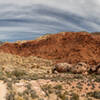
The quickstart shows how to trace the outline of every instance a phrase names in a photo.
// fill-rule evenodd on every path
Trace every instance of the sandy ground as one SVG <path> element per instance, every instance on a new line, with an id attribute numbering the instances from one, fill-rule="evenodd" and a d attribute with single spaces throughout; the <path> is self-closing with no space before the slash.
<path id="1" fill-rule="evenodd" d="M 7 100 L 5 99 L 6 97 L 7 89 L 6 88 L 6 84 L 4 84 L 1 80 L 0 82 L 0 100 Z"/>

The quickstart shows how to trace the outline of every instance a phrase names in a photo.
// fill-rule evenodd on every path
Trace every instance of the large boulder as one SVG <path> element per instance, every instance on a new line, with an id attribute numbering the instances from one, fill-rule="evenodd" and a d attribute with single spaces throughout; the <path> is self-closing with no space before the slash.
<path id="1" fill-rule="evenodd" d="M 52 72 L 55 73 L 56 71 L 61 73 L 64 72 L 71 72 L 75 74 L 88 74 L 89 70 L 90 72 L 90 68 L 89 64 L 87 64 L 83 62 L 80 62 L 74 65 L 66 63 L 62 63 L 54 64 L 56 65 L 52 68 Z"/>
<path id="2" fill-rule="evenodd" d="M 83 62 L 80 62 L 76 64 L 72 67 L 71 72 L 77 74 L 87 74 L 89 72 L 90 68 L 91 67 L 87 64 Z"/>
<path id="3" fill-rule="evenodd" d="M 72 65 L 67 63 L 57 63 L 59 64 L 55 64 L 55 65 L 52 69 L 53 74 L 55 71 L 62 73 L 63 72 L 70 72 Z"/>

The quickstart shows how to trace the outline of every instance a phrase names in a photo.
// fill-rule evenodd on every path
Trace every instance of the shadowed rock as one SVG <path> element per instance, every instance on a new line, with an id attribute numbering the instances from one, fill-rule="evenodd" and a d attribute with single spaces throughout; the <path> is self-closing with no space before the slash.
<path id="1" fill-rule="evenodd" d="M 96 67 L 95 72 L 98 74 L 100 74 L 100 62 Z"/>
<path id="2" fill-rule="evenodd" d="M 100 64 L 97 65 L 92 67 L 91 66 L 90 73 L 93 73 L 100 74 Z"/>

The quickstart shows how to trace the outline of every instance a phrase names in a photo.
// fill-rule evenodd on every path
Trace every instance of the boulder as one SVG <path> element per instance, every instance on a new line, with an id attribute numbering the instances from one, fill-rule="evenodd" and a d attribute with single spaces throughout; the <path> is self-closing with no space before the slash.
<path id="1" fill-rule="evenodd" d="M 87 64 L 83 62 L 80 62 L 76 64 L 72 67 L 71 72 L 77 74 L 87 74 L 89 72 L 90 68 L 91 67 Z"/>
<path id="2" fill-rule="evenodd" d="M 55 64 L 55 65 L 52 69 L 52 73 L 55 73 L 55 71 L 62 73 L 63 72 L 70 72 L 72 65 L 67 63 L 57 63 L 59 64 Z"/>

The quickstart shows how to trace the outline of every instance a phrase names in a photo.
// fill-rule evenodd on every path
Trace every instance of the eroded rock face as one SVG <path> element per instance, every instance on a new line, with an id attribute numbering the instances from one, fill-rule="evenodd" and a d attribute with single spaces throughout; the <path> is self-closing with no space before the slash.
<path id="1" fill-rule="evenodd" d="M 76 64 L 76 66 L 75 64 L 71 70 L 71 72 L 76 73 L 83 74 L 88 73 L 89 69 L 90 71 L 90 66 L 87 64 L 83 62 L 80 62 Z"/>
<path id="2" fill-rule="evenodd" d="M 60 63 L 56 64 L 52 70 L 53 74 L 55 71 L 60 72 L 69 72 L 71 69 L 72 65 L 67 63 Z"/>

